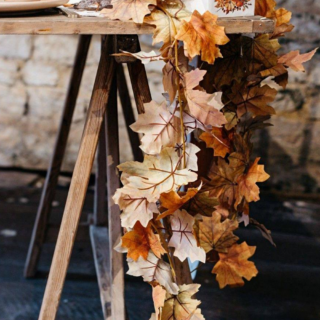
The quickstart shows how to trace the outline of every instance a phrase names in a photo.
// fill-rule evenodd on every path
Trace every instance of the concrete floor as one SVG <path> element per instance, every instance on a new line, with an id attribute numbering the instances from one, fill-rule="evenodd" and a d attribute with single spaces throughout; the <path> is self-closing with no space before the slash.
<path id="1" fill-rule="evenodd" d="M 213 276 L 210 272 L 212 266 L 206 266 L 200 269 L 195 282 L 203 284 L 197 298 L 203 301 L 201 307 L 206 320 L 303 320 L 320 319 L 320 204 L 281 200 L 268 196 L 262 196 L 262 201 L 253 206 L 252 215 L 255 219 L 272 229 L 277 248 L 272 247 L 260 234 L 256 229 L 242 228 L 238 233 L 242 240 L 258 247 L 254 260 L 260 272 L 258 276 L 242 288 L 220 290 Z M 37 318 L 46 282 L 46 278 L 53 252 L 54 243 L 46 244 L 41 258 L 38 277 L 32 280 L 25 280 L 22 275 L 25 259 L 41 191 L 41 178 L 36 175 L 0 171 L 0 320 L 36 320 Z M 89 320 L 102 319 L 98 288 L 95 276 L 90 244 L 88 240 L 76 244 L 57 320 Z M 126 303 L 130 319 L 148 320 L 153 310 L 150 287 L 138 278 L 126 277 Z M 59 186 L 51 220 L 51 224 L 59 224 L 67 192 L 68 179 L 64 179 Z M 83 221 L 87 220 L 87 214 L 91 212 L 93 193 L 92 188 L 88 193 L 83 215 Z"/>

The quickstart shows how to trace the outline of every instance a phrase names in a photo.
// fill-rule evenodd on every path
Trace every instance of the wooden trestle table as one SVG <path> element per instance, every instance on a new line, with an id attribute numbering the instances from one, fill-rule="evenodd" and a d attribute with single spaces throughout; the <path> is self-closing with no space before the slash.
<path id="1" fill-rule="evenodd" d="M 129 73 L 137 107 L 139 113 L 144 112 L 144 104 L 152 100 L 144 65 L 140 61 L 121 57 L 116 58 L 111 55 L 122 50 L 136 52 L 140 50 L 138 35 L 153 33 L 153 25 L 140 25 L 130 22 L 111 21 L 103 18 L 70 18 L 58 14 L 42 15 L 39 12 L 39 16 L 0 18 L 0 35 L 20 35 L 24 34 L 39 35 L 80 35 L 79 43 L 57 139 L 47 176 L 34 228 L 25 269 L 25 277 L 31 277 L 35 275 L 38 261 L 47 228 L 48 219 L 63 158 L 85 64 L 92 35 L 101 35 L 101 56 L 78 155 L 64 212 L 39 318 L 43 320 L 55 320 L 78 227 L 92 169 L 98 145 L 98 164 L 96 188 L 94 223 L 90 231 L 101 296 L 104 319 L 122 320 L 126 319 L 124 295 L 123 255 L 112 250 L 121 237 L 120 210 L 112 201 L 112 196 L 120 184 L 117 168 L 119 161 L 119 145 L 117 103 L 117 91 L 119 94 L 127 126 L 135 121 L 124 73 L 121 63 L 127 63 Z M 218 24 L 225 27 L 228 34 L 251 33 L 271 33 L 274 28 L 274 21 L 259 17 L 245 17 L 241 18 L 220 18 Z M 130 139 L 135 159 L 142 160 L 138 136 L 131 132 Z M 108 216 L 104 211 L 105 189 L 107 184 Z"/>

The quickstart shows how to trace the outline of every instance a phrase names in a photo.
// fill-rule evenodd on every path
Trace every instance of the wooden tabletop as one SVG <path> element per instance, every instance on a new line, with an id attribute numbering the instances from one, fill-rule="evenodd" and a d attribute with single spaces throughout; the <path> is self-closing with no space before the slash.
<path id="1" fill-rule="evenodd" d="M 78 34 L 149 34 L 153 33 L 153 26 L 149 25 L 139 25 L 132 22 L 111 21 L 104 18 L 91 17 L 71 18 L 63 15 L 55 14 L 54 15 L 44 16 L 20 17 L 0 18 L 0 34 L 63 34 L 67 35 Z M 256 16 L 254 17 L 226 18 L 219 18 L 218 24 L 225 27 L 228 34 L 245 33 L 272 33 L 274 29 L 274 21 L 266 18 Z"/>

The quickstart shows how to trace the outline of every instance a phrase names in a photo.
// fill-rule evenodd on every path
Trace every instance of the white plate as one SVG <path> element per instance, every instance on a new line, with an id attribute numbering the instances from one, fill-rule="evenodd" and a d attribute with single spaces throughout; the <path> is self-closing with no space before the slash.
<path id="1" fill-rule="evenodd" d="M 18 2 L 12 2 L 0 1 L 0 12 L 14 12 L 23 11 L 36 10 L 52 8 L 63 5 L 69 2 L 67 1 L 69 0 L 37 0 L 39 1 Z"/>

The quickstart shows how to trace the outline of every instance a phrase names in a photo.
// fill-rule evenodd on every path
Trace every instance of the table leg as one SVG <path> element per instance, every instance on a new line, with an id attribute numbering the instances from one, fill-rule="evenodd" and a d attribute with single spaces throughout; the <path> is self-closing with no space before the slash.
<path id="1" fill-rule="evenodd" d="M 85 126 L 78 157 L 75 167 L 60 230 L 52 263 L 45 293 L 40 313 L 39 320 L 54 320 L 56 316 L 66 275 L 77 230 L 84 202 L 97 147 L 100 132 L 104 117 L 113 79 L 115 72 L 115 63 L 114 58 L 110 56 L 113 47 L 112 36 L 102 38 L 103 42 L 101 56 L 95 83 Z"/>
<path id="2" fill-rule="evenodd" d="M 65 104 L 52 158 L 48 170 L 47 175 L 42 194 L 30 243 L 24 271 L 24 275 L 27 279 L 35 276 L 40 255 L 45 236 L 52 203 L 54 198 L 59 175 L 66 148 L 72 120 L 74 112 L 85 65 L 91 40 L 91 35 L 82 35 L 80 37 L 73 70 Z"/>
<path id="3" fill-rule="evenodd" d="M 119 64 L 117 68 L 117 78 L 119 95 L 123 112 L 130 141 L 135 162 L 136 161 L 143 162 L 143 154 L 140 148 L 140 139 L 138 134 L 130 129 L 130 125 L 131 125 L 136 121 L 132 105 L 128 87 L 122 64 Z"/>
<path id="4" fill-rule="evenodd" d="M 106 112 L 106 128 L 107 162 L 107 173 L 108 179 L 107 183 L 108 199 L 108 213 L 109 217 L 108 221 L 109 227 L 109 243 L 110 257 L 111 279 L 111 295 L 112 299 L 111 303 L 112 317 L 113 320 L 125 320 L 124 287 L 124 277 L 123 254 L 114 250 L 114 247 L 119 244 L 122 235 L 122 231 L 120 217 L 120 209 L 114 202 L 112 198 L 118 188 L 120 188 L 120 181 L 119 172 L 117 168 L 119 164 L 119 131 L 118 120 L 117 97 L 117 79 L 114 77 L 108 105 Z"/>

